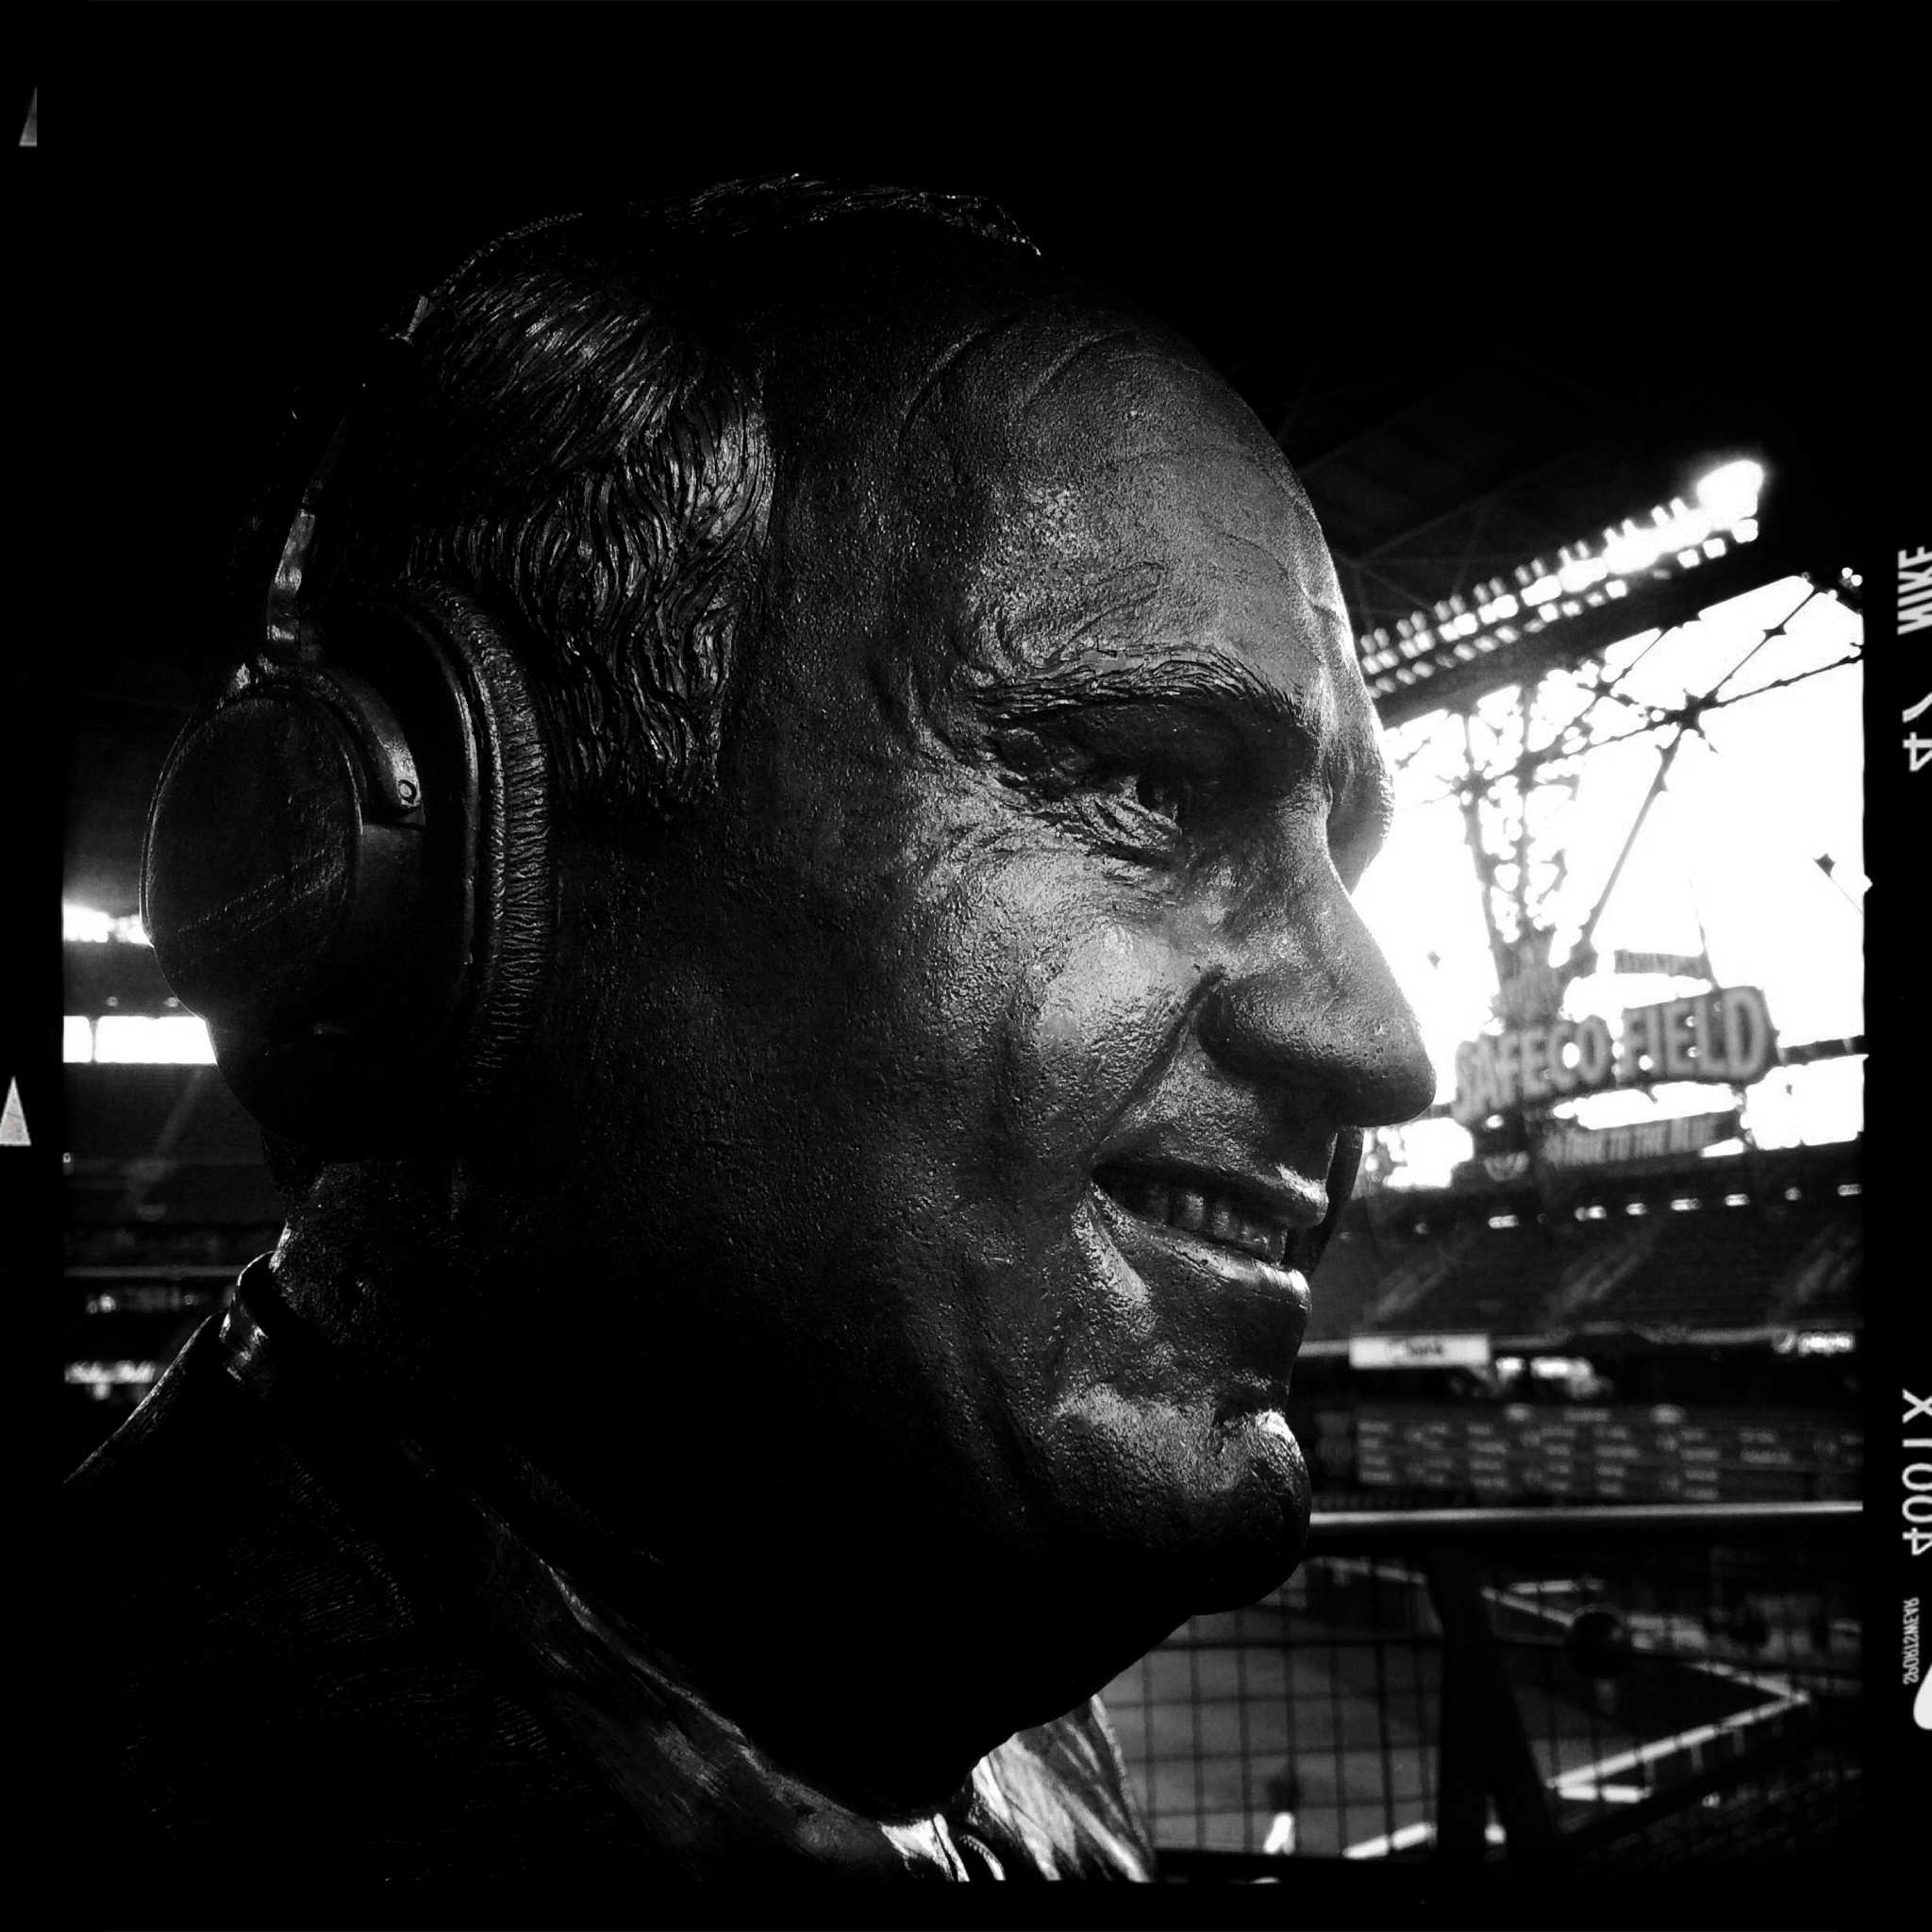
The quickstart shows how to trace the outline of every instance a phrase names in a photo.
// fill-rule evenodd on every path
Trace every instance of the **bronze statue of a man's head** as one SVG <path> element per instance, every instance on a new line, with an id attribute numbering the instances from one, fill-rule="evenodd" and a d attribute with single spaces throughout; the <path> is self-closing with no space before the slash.
<path id="1" fill-rule="evenodd" d="M 397 584 L 463 599 L 526 680 L 552 813 L 541 864 L 548 942 L 515 1046 L 474 1101 L 364 1158 L 281 1138 L 291 1220 L 276 1266 L 287 1299 L 373 1372 L 438 1382 L 564 1515 L 653 1561 L 699 1670 L 784 1733 L 814 1722 L 756 1654 L 773 1614 L 828 1657 L 855 1757 L 893 1735 L 892 1684 L 922 1669 L 950 1685 L 945 1719 L 925 1718 L 935 1790 L 961 1749 L 1065 1710 L 1193 1610 L 1252 1600 L 1297 1559 L 1310 1499 L 1284 1410 L 1336 1156 L 1353 1131 L 1419 1111 L 1434 1089 L 1414 1023 L 1349 898 L 1385 827 L 1389 785 L 1331 563 L 1307 497 L 1262 425 L 1185 341 L 1047 262 L 994 210 L 929 197 L 787 183 L 716 191 L 685 207 L 558 220 L 487 249 L 439 291 L 397 372 L 371 390 L 316 510 L 308 591 L 322 607 Z"/>

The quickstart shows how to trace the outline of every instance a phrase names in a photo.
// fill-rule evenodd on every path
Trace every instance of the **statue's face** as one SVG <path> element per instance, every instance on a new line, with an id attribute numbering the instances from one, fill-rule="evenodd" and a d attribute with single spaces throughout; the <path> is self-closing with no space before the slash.
<path id="1" fill-rule="evenodd" d="M 1339 1128 L 1407 1117 L 1434 1093 L 1414 1023 L 1348 896 L 1385 827 L 1388 783 L 1329 558 L 1277 452 L 1241 403 L 1177 345 L 1101 327 L 1050 343 L 982 337 L 904 422 L 883 419 L 800 486 L 778 539 L 789 565 L 727 745 L 718 799 L 648 855 L 587 859 L 573 875 L 566 913 L 586 935 L 553 1058 L 583 1076 L 558 1109 L 556 1159 L 521 1176 L 569 1203 L 560 1235 L 601 1273 L 583 1339 L 621 1376 L 642 1370 L 632 1418 L 680 1463 L 692 1533 L 813 1541 L 831 1563 L 952 1551 L 964 1580 L 1035 1575 L 1042 1589 L 1141 1591 L 1154 1639 L 1192 1607 L 1250 1600 L 1291 1569 L 1308 1514 L 1307 1475 L 1282 1416 L 1309 1295 L 1284 1250 L 1321 1218 Z"/>

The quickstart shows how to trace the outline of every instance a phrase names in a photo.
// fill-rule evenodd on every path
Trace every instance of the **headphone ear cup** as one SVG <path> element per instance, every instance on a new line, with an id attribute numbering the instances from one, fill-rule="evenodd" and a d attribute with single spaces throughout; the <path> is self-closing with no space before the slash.
<path id="1" fill-rule="evenodd" d="M 238 1097 L 268 1128 L 330 1159 L 418 1149 L 487 1090 L 533 1023 L 551 949 L 550 774 L 527 685 L 508 648 L 484 615 L 458 593 L 438 587 L 342 610 L 296 664 L 262 660 L 241 670 L 213 709 L 190 726 L 171 754 L 155 796 L 143 861 L 143 912 L 162 973 L 185 1005 L 208 1018 L 218 1061 Z"/>

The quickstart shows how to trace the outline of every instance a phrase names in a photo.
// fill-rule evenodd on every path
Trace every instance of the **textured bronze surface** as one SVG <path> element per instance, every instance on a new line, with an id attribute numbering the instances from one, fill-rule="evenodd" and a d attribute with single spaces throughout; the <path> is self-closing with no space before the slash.
<path id="1" fill-rule="evenodd" d="M 545 836 L 509 852 L 475 895 L 475 960 L 517 939 L 518 904 L 541 907 L 546 938 L 461 1054 L 462 1105 L 351 1158 L 358 1034 L 330 1104 L 334 1151 L 280 1120 L 290 1230 L 233 1322 L 250 1426 L 275 1444 L 260 1506 L 312 1522 L 314 1570 L 282 1579 L 306 1617 L 364 1537 L 394 1603 L 367 1626 L 416 1629 L 425 1591 L 485 1702 L 458 1721 L 448 1690 L 405 1689 L 472 1738 L 476 1765 L 543 1764 L 610 1843 L 647 1845 L 658 1869 L 728 1876 L 800 1859 L 824 1869 L 944 1876 L 1146 1875 L 1150 1859 L 1104 1729 L 1087 1700 L 1188 1614 L 1252 1600 L 1298 1560 L 1310 1505 L 1285 1413 L 1308 1276 L 1348 1189 L 1364 1128 L 1420 1110 L 1434 1084 L 1413 1021 L 1349 893 L 1382 837 L 1389 782 L 1332 568 L 1308 503 L 1269 435 L 1186 341 L 1043 261 L 993 209 L 794 183 L 704 196 L 673 215 L 626 212 L 552 223 L 467 263 L 429 303 L 408 355 L 332 441 L 312 529 L 284 553 L 312 605 L 277 621 L 322 662 L 352 646 L 354 599 L 402 587 L 448 634 L 479 625 L 463 662 L 508 654 L 517 689 L 471 693 L 479 741 L 501 728 L 544 768 Z M 92 1507 L 125 1509 L 167 1433 L 219 1435 L 209 1345 L 152 1418 L 80 1479 Z M 407 1820 L 330 1801 L 362 1869 L 447 1873 Z M 308 1336 L 306 1368 L 279 1378 L 257 1329 Z M 217 1498 L 195 1534 L 221 1553 L 225 1590 L 251 1559 L 221 1530 Z M 557 1795 L 560 1869 L 593 1828 Z M 192 1840 L 196 1802 L 135 1801 Z M 445 1765 L 429 1781 L 470 1816 L 472 1788 Z"/>

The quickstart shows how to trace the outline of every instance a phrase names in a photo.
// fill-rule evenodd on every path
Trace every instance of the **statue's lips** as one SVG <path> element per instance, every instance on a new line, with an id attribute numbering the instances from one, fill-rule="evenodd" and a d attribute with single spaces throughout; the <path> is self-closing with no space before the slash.
<path id="1" fill-rule="evenodd" d="M 1274 1403 L 1281 1400 L 1308 1320 L 1309 1291 L 1306 1275 L 1286 1257 L 1298 1243 L 1296 1224 L 1304 1217 L 1291 1210 L 1272 1214 L 1255 1196 L 1214 1187 L 1198 1172 L 1104 1166 L 1094 1173 L 1089 1197 L 1096 1216 L 1124 1263 L 1154 1291 L 1170 1335 L 1193 1337 L 1188 1347 L 1221 1360 L 1250 1393 Z"/>
<path id="2" fill-rule="evenodd" d="M 1208 1246 L 1225 1247 L 1282 1269 L 1291 1230 L 1288 1219 L 1209 1177 L 1184 1171 L 1150 1170 L 1110 1164 L 1096 1171 L 1093 1180 L 1099 1189 L 1136 1218 L 1190 1235 Z"/>

